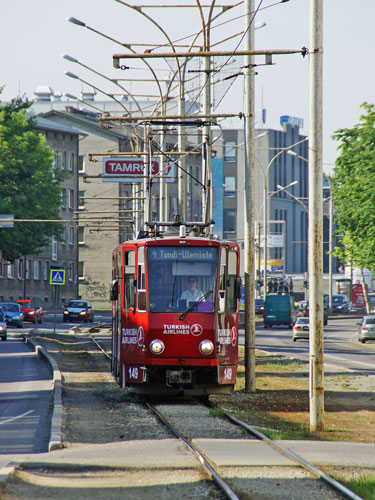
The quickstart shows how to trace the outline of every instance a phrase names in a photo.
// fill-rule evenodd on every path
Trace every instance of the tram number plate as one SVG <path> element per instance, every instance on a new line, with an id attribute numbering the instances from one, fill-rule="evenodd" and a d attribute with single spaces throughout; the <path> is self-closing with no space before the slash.
<path id="1" fill-rule="evenodd" d="M 237 366 L 219 366 L 218 369 L 218 380 L 219 384 L 233 384 L 236 382 L 237 370 Z"/>
<path id="2" fill-rule="evenodd" d="M 125 368 L 125 383 L 143 383 L 145 380 L 145 367 L 132 365 L 126 365 Z"/>

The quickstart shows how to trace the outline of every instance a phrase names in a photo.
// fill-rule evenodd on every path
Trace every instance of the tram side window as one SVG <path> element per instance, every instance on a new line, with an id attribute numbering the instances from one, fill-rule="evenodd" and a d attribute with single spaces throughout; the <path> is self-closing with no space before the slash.
<path id="1" fill-rule="evenodd" d="M 135 288 L 134 284 L 135 280 L 135 252 L 132 250 L 125 252 L 124 259 L 124 309 L 134 308 L 135 304 Z"/>
<path id="2" fill-rule="evenodd" d="M 221 252 L 220 266 L 219 287 L 219 294 L 218 309 L 221 313 L 225 312 L 225 305 L 226 283 L 226 249 L 222 247 Z"/>
<path id="3" fill-rule="evenodd" d="M 237 295 L 238 295 L 236 290 L 237 286 L 237 274 L 238 256 L 236 252 L 230 250 L 228 257 L 228 267 L 227 290 L 227 313 L 235 313 L 237 309 Z"/>
<path id="4" fill-rule="evenodd" d="M 138 259 L 137 282 L 137 306 L 139 311 L 146 311 L 147 306 L 146 293 L 145 267 L 145 262 L 144 247 L 140 247 L 138 250 Z"/>

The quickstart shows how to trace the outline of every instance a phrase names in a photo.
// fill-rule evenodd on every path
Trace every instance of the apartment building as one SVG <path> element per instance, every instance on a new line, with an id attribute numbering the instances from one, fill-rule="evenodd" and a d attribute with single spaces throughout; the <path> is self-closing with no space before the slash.
<path id="1" fill-rule="evenodd" d="M 62 185 L 62 194 L 60 214 L 61 219 L 71 221 L 64 224 L 63 240 L 59 242 L 53 238 L 50 245 L 37 255 L 26 255 L 12 263 L 0 261 L 0 301 L 14 301 L 22 299 L 39 298 L 45 310 L 54 309 L 56 301 L 59 307 L 73 297 L 77 296 L 78 251 L 76 226 L 73 220 L 74 214 L 77 209 L 78 177 L 78 156 L 79 140 L 82 135 L 80 131 L 70 126 L 63 126 L 38 116 L 36 120 L 36 129 L 45 136 L 46 144 L 51 148 L 56 165 L 67 173 Z M 66 277 L 65 285 L 57 286 L 50 285 L 50 270 L 54 267 L 64 268 Z"/>

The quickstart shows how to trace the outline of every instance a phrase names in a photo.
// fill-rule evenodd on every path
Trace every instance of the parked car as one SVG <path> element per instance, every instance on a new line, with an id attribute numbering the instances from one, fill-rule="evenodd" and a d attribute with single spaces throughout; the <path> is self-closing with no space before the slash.
<path id="1" fill-rule="evenodd" d="M 70 300 L 69 304 L 65 308 L 63 315 L 63 322 L 72 321 L 77 321 L 92 322 L 94 319 L 94 311 L 90 302 L 83 300 Z"/>
<path id="2" fill-rule="evenodd" d="M 274 325 L 286 325 L 290 328 L 292 328 L 297 318 L 297 314 L 293 298 L 288 294 L 268 294 L 266 297 L 264 307 L 264 328 L 268 328 Z"/>
<path id="3" fill-rule="evenodd" d="M 18 300 L 16 304 L 19 304 L 24 315 L 24 321 L 29 321 L 35 323 L 42 323 L 43 319 L 43 309 L 41 305 L 41 301 L 37 299 L 31 300 Z"/>
<path id="4" fill-rule="evenodd" d="M 365 343 L 368 340 L 375 340 L 375 315 L 370 315 L 372 316 L 365 316 L 363 317 L 361 322 L 357 323 L 358 327 L 358 339 L 361 343 Z"/>
<path id="5" fill-rule="evenodd" d="M 305 301 L 302 301 L 298 302 L 298 311 L 301 312 L 307 307 L 307 301 L 303 300 Z"/>
<path id="6" fill-rule="evenodd" d="M 328 322 L 328 308 L 326 307 L 324 307 L 324 315 L 323 319 L 324 323 L 324 326 L 326 326 Z M 303 317 L 309 317 L 309 305 L 307 304 L 303 310 L 302 308 L 302 313 Z"/>
<path id="7" fill-rule="evenodd" d="M 0 337 L 2 340 L 6 340 L 7 338 L 7 326 L 4 314 L 1 308 L 0 311 Z"/>
<path id="8" fill-rule="evenodd" d="M 7 303 L 3 302 L 5 303 L 0 303 L 0 307 L 4 314 L 7 325 L 14 325 L 18 327 L 18 328 L 22 328 L 24 315 L 22 313 L 20 305 L 16 303 Z"/>
<path id="9" fill-rule="evenodd" d="M 349 302 L 346 296 L 342 294 L 338 294 L 336 295 L 332 295 L 332 313 L 341 314 L 339 313 L 346 314 L 349 312 Z M 329 300 L 328 296 L 324 296 L 324 306 L 328 308 L 329 306 Z"/>
<path id="10" fill-rule="evenodd" d="M 299 317 L 293 327 L 293 336 L 292 338 L 294 342 L 298 339 L 309 339 L 309 318 L 307 317 Z"/>
<path id="11" fill-rule="evenodd" d="M 264 310 L 264 299 L 262 298 L 256 298 L 255 301 L 255 314 L 258 315 L 262 315 Z"/>

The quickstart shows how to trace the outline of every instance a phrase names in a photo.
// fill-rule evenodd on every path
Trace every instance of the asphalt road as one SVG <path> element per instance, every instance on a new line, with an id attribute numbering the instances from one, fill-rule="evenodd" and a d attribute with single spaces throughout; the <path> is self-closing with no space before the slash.
<path id="1" fill-rule="evenodd" d="M 327 325 L 324 329 L 324 365 L 332 365 L 365 374 L 375 374 L 375 341 L 371 341 L 364 344 L 358 343 L 357 332 L 357 324 L 360 320 L 357 318 L 348 318 L 343 319 L 330 318 Z M 309 360 L 309 342 L 305 340 L 292 341 L 292 330 L 285 327 L 274 327 L 271 329 L 264 329 L 263 323 L 258 323 L 256 329 L 256 348 L 265 351 L 307 361 Z M 244 344 L 244 331 L 240 331 L 240 344 Z"/>
<path id="2" fill-rule="evenodd" d="M 42 453 L 48 450 L 50 422 L 52 407 L 53 388 L 50 369 L 47 363 L 31 350 L 29 346 L 24 343 L 20 335 L 21 329 L 8 328 L 8 341 L 0 341 L 0 454 Z"/>
<path id="3" fill-rule="evenodd" d="M 0 455 L 39 453 L 47 452 L 50 435 L 50 423 L 53 407 L 53 387 L 50 368 L 46 361 L 31 350 L 31 346 L 23 342 L 22 335 L 31 329 L 35 328 L 63 333 L 79 323 L 63 323 L 62 318 L 62 313 L 54 314 L 48 313 L 44 315 L 43 323 L 35 325 L 25 321 L 22 329 L 8 326 L 8 341 L 0 341 Z M 111 316 L 109 312 L 95 314 L 95 322 L 110 322 Z"/>

